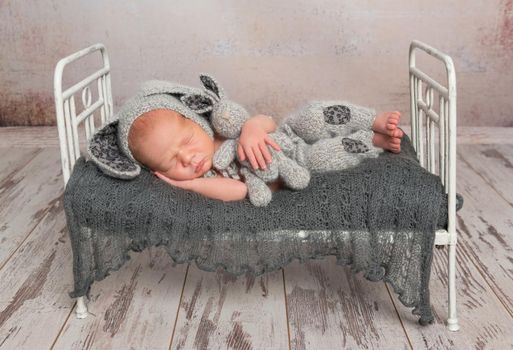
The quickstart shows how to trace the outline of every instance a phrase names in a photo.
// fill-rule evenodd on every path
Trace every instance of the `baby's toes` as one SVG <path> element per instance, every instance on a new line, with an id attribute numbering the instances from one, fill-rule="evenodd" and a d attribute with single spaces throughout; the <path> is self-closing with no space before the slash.
<path id="1" fill-rule="evenodd" d="M 392 137 L 390 141 L 391 144 L 396 145 L 400 145 L 401 141 L 401 139 L 400 138 Z"/>
<path id="2" fill-rule="evenodd" d="M 400 142 L 399 144 L 395 143 L 390 143 L 389 146 L 390 151 L 395 152 L 396 152 L 396 153 L 400 151 Z"/>
<path id="3" fill-rule="evenodd" d="M 396 123 L 388 123 L 386 124 L 387 134 L 390 136 L 394 137 L 398 137 L 398 135 L 396 131 L 398 130 L 398 127 Z"/>
<path id="4" fill-rule="evenodd" d="M 395 114 L 390 114 L 388 120 L 387 119 L 387 124 L 390 124 L 397 125 L 399 121 L 399 116 Z"/>
<path id="5" fill-rule="evenodd" d="M 404 134 L 402 130 L 398 128 L 397 128 L 392 132 L 392 136 L 396 138 L 400 138 L 399 139 L 403 137 L 403 133 Z"/>

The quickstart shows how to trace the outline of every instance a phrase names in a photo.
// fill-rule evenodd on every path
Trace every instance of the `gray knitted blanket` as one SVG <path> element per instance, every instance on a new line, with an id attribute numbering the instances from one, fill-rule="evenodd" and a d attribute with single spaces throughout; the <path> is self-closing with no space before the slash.
<path id="1" fill-rule="evenodd" d="M 366 279 L 373 281 L 383 280 L 390 283 L 404 305 L 413 308 L 413 314 L 420 315 L 419 322 L 424 325 L 434 320 L 429 300 L 429 284 L 435 229 L 447 227 L 447 199 L 439 178 L 421 167 L 416 159 L 410 140 L 404 136 L 400 155 L 384 151 L 378 158 L 365 160 L 354 168 L 322 173 L 313 172 L 309 186 L 301 191 L 283 189 L 275 193 L 272 201 L 267 207 L 255 207 L 248 201 L 226 202 L 207 198 L 197 193 L 168 185 L 147 171 L 132 181 L 119 180 L 105 175 L 91 162 L 79 157 L 64 193 L 64 206 L 73 254 L 74 290 L 68 294 L 72 297 L 89 296 L 91 285 L 95 280 L 102 280 L 113 270 L 118 270 L 130 257 L 128 251 L 141 251 L 147 247 L 163 245 L 176 264 L 195 261 L 199 269 L 213 271 L 220 267 L 237 276 L 249 272 L 256 276 L 282 268 L 295 258 L 304 259 L 335 255 L 339 265 L 350 265 L 353 272 L 363 271 Z"/>

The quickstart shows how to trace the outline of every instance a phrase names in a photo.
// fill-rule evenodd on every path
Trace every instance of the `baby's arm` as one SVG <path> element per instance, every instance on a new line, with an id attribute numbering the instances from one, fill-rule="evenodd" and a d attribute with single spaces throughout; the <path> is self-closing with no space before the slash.
<path id="1" fill-rule="evenodd" d="M 219 199 L 225 201 L 236 201 L 244 199 L 247 194 L 247 187 L 245 183 L 231 178 L 215 177 L 209 178 L 198 178 L 191 180 L 191 190 L 192 190 L 213 199 Z"/>
<path id="2" fill-rule="evenodd" d="M 161 179 L 172 185 L 196 192 L 213 199 L 217 199 L 225 201 L 236 201 L 244 199 L 247 194 L 247 188 L 246 184 L 240 181 L 228 178 L 224 178 L 220 176 L 216 177 L 202 178 L 202 177 L 184 181 L 172 180 L 158 173 L 154 173 Z"/>
<path id="3" fill-rule="evenodd" d="M 270 116 L 260 114 L 252 117 L 245 122 L 244 125 L 249 124 L 256 124 L 263 128 L 266 133 L 270 133 L 274 132 L 277 128 L 277 125 L 273 118 Z"/>

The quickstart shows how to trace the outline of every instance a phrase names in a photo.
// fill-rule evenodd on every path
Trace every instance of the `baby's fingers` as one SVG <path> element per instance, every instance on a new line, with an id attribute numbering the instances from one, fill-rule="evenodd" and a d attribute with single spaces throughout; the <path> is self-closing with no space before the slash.
<path id="1" fill-rule="evenodd" d="M 265 142 L 263 142 L 259 144 L 259 147 L 262 154 L 268 164 L 272 162 L 272 156 Z"/>
<path id="2" fill-rule="evenodd" d="M 258 169 L 258 163 L 254 153 L 252 149 L 248 147 L 245 151 L 246 151 L 246 156 L 247 154 L 248 161 L 254 169 Z"/>
<path id="3" fill-rule="evenodd" d="M 281 151 L 281 147 L 270 137 L 268 135 L 265 137 L 265 141 L 275 149 L 278 151 Z"/>
<path id="4" fill-rule="evenodd" d="M 239 158 L 242 162 L 245 158 L 245 153 L 243 148 L 239 143 L 238 148 L 238 152 Z"/>
<path id="5" fill-rule="evenodd" d="M 263 147 L 259 144 L 256 145 L 256 146 L 252 148 L 252 152 L 256 161 L 254 165 L 253 164 L 254 169 L 258 169 L 260 165 L 261 170 L 262 169 L 265 169 L 266 165 L 264 158 L 262 155 L 261 147 Z"/>

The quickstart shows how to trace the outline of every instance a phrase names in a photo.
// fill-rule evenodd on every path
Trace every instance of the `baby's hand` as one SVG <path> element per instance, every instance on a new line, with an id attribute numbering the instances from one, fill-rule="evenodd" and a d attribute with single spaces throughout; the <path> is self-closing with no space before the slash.
<path id="1" fill-rule="evenodd" d="M 258 169 L 259 164 L 261 169 L 266 169 L 266 161 L 271 164 L 272 158 L 268 149 L 267 144 L 271 145 L 276 150 L 281 151 L 280 147 L 267 133 L 264 128 L 257 123 L 247 123 L 243 126 L 239 140 L 238 150 L 238 154 L 241 161 L 248 159 L 254 169 Z"/>
<path id="2" fill-rule="evenodd" d="M 192 181 L 195 179 L 191 180 L 174 180 L 167 177 L 160 173 L 156 171 L 152 173 L 154 174 L 161 179 L 171 185 L 182 188 L 187 190 L 191 190 L 192 188 Z"/>

